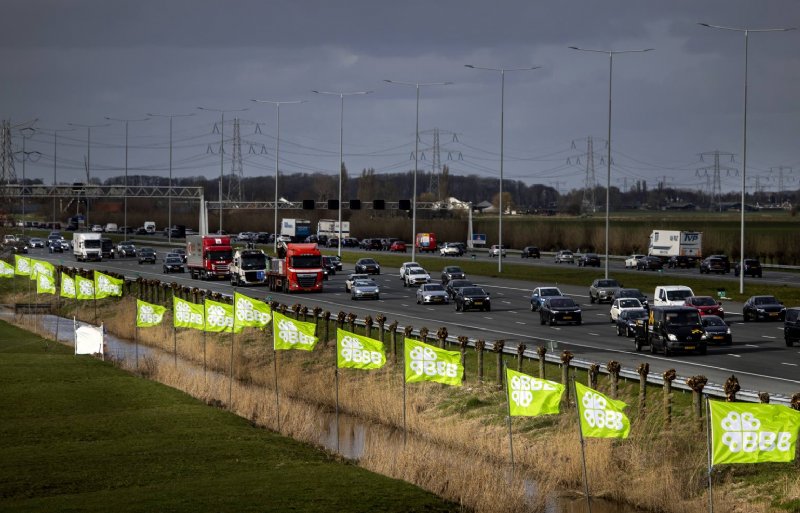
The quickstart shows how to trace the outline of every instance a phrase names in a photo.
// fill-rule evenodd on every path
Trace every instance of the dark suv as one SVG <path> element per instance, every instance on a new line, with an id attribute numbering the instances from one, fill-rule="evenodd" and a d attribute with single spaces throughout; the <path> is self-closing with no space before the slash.
<path id="1" fill-rule="evenodd" d="M 762 267 L 758 259 L 744 259 L 744 276 L 748 276 L 757 277 L 761 278 L 763 273 Z M 740 264 L 738 261 L 735 266 L 734 274 L 738 277 L 740 274 Z"/>
<path id="2" fill-rule="evenodd" d="M 586 253 L 579 258 L 577 264 L 580 267 L 587 267 L 591 266 L 596 267 L 600 267 L 601 263 L 600 257 L 595 253 Z"/>
<path id="3" fill-rule="evenodd" d="M 713 272 L 716 273 L 721 274 L 725 273 L 729 271 L 729 264 L 728 262 L 726 271 L 726 263 L 723 259 L 716 256 L 706 257 L 700 264 L 699 269 L 700 274 L 704 273 L 709 274 Z"/>
<path id="4" fill-rule="evenodd" d="M 527 246 L 522 249 L 521 254 L 521 258 L 540 258 L 540 251 L 538 247 L 534 246 Z"/>
<path id="5" fill-rule="evenodd" d="M 789 347 L 793 346 L 795 342 L 800 342 L 800 308 L 790 308 L 785 311 L 784 330 L 784 336 L 786 345 Z"/>
<path id="6" fill-rule="evenodd" d="M 708 258 L 714 258 L 722 260 L 724 267 L 724 273 L 730 273 L 731 269 L 731 265 L 728 256 L 727 256 L 723 254 L 712 254 L 714 255 L 709 255 Z"/>
<path id="7" fill-rule="evenodd" d="M 705 355 L 707 351 L 707 335 L 698 312 L 695 308 L 680 306 L 652 307 L 648 321 L 637 326 L 635 338 L 635 349 L 640 352 L 643 346 L 649 345 L 652 353 L 663 351 L 666 356 L 670 356 L 677 351 L 685 352 L 694 351 Z"/>

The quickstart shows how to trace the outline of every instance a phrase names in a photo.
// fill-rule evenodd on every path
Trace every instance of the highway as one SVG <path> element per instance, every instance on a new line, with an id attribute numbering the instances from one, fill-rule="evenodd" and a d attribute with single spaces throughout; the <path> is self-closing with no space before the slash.
<path id="1" fill-rule="evenodd" d="M 381 300 L 353 301 L 345 291 L 344 282 L 348 273 L 352 272 L 352 264 L 345 264 L 345 270 L 330 278 L 321 294 L 284 294 L 271 292 L 263 287 L 240 288 L 236 290 L 260 299 L 271 298 L 287 305 L 301 303 L 311 308 L 318 306 L 336 315 L 339 311 L 354 312 L 361 320 L 367 315 L 385 314 L 389 323 L 396 319 L 401 326 L 410 325 L 417 329 L 426 327 L 433 333 L 444 325 L 451 336 L 465 335 L 474 339 L 482 338 L 489 343 L 502 338 L 510 348 L 521 342 L 531 349 L 544 344 L 554 355 L 569 349 L 577 358 L 598 362 L 603 368 L 609 360 L 617 360 L 626 368 L 635 369 L 643 362 L 649 362 L 651 375 L 660 375 L 669 368 L 675 368 L 680 376 L 706 375 L 712 383 L 722 384 L 732 374 L 736 375 L 743 389 L 787 396 L 800 392 L 800 346 L 787 347 L 783 341 L 782 322 L 741 323 L 742 303 L 724 301 L 726 319 L 731 325 L 733 346 L 709 346 L 707 355 L 690 354 L 667 357 L 645 351 L 637 354 L 632 339 L 618 336 L 609 319 L 609 304 L 589 304 L 587 287 L 559 285 L 560 289 L 582 305 L 583 325 L 541 326 L 538 313 L 530 312 L 529 301 L 531 290 L 537 286 L 556 284 L 541 280 L 529 282 L 479 276 L 468 277 L 491 293 L 492 312 L 474 311 L 456 312 L 454 305 L 417 305 L 415 301 L 416 288 L 404 288 L 396 268 L 384 268 L 375 281 L 381 286 Z M 159 279 L 231 294 L 230 282 L 191 280 L 188 274 L 162 274 L 160 265 L 166 250 L 159 249 L 158 264 L 138 264 L 135 259 L 106 260 L 100 263 L 76 263 L 70 254 L 52 255 L 38 248 L 30 253 L 31 257 L 89 269 L 94 268 L 112 270 L 130 277 L 141 276 L 148 279 Z M 763 280 L 769 283 L 799 284 L 798 274 L 789 272 L 770 272 Z M 533 274 L 545 276 L 548 268 L 554 265 L 550 259 L 532 262 L 527 259 L 513 259 L 514 264 L 521 261 L 533 267 Z M 441 268 L 427 270 L 435 281 L 444 265 L 458 265 L 459 259 L 442 259 Z M 677 285 L 685 274 L 699 275 L 695 270 L 664 270 L 666 275 L 675 275 Z M 622 262 L 612 262 L 615 276 L 624 281 L 624 273 L 645 272 L 624 270 Z M 732 290 L 739 280 L 731 275 L 708 278 L 722 281 Z M 370 255 L 380 261 L 380 252 Z M 653 291 L 642 291 L 652 299 Z"/>

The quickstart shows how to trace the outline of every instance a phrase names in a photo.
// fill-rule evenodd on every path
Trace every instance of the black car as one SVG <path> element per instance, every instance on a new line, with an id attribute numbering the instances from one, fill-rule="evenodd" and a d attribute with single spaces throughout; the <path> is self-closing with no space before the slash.
<path id="1" fill-rule="evenodd" d="M 578 259 L 577 264 L 580 267 L 600 267 L 601 263 L 600 257 L 595 253 L 585 253 Z"/>
<path id="2" fill-rule="evenodd" d="M 442 284 L 447 284 L 449 281 L 457 279 L 465 279 L 466 275 L 462 269 L 458 266 L 445 266 L 441 274 L 441 280 Z"/>
<path id="3" fill-rule="evenodd" d="M 635 334 L 637 323 L 642 323 L 647 322 L 648 312 L 645 308 L 639 309 L 627 309 L 620 312 L 616 321 L 616 332 L 618 336 L 622 336 L 631 337 Z"/>
<path id="4" fill-rule="evenodd" d="M 748 276 L 757 277 L 761 278 L 763 273 L 762 267 L 758 259 L 744 259 L 744 276 Z M 737 277 L 740 275 L 740 264 L 738 261 L 735 266 L 734 272 Z"/>
<path id="5" fill-rule="evenodd" d="M 521 254 L 521 258 L 537 258 L 537 259 L 541 258 L 540 251 L 538 247 L 534 246 L 527 246 L 522 249 Z"/>
<path id="6" fill-rule="evenodd" d="M 185 272 L 182 260 L 180 256 L 175 255 L 166 257 L 163 264 L 163 272 L 166 273 L 178 272 L 182 273 Z"/>
<path id="7" fill-rule="evenodd" d="M 480 287 L 472 286 L 466 286 L 458 289 L 455 297 L 456 311 L 465 311 L 469 309 L 481 309 L 485 311 L 491 311 L 491 306 L 489 294 Z"/>
<path id="8" fill-rule="evenodd" d="M 791 308 L 786 310 L 784 322 L 784 337 L 786 346 L 792 347 L 795 342 L 800 342 L 800 308 Z"/>
<path id="9" fill-rule="evenodd" d="M 330 258 L 335 266 L 336 267 L 336 271 L 342 271 L 343 269 L 343 265 L 339 256 L 334 255 L 330 257 Z"/>
<path id="10" fill-rule="evenodd" d="M 368 238 L 370 239 L 365 239 L 361 241 L 360 245 L 362 249 L 369 251 L 370 250 L 382 250 L 382 244 L 381 239 L 375 238 Z"/>
<path id="11" fill-rule="evenodd" d="M 103 259 L 111 259 L 115 258 L 115 252 L 114 245 L 112 240 L 108 238 L 101 238 L 101 253 Z"/>
<path id="12" fill-rule="evenodd" d="M 702 273 L 709 274 L 713 272 L 720 274 L 726 273 L 726 266 L 725 261 L 718 257 L 712 257 L 714 256 L 705 258 L 700 264 L 699 267 L 699 272 Z"/>
<path id="13" fill-rule="evenodd" d="M 731 267 L 730 261 L 728 257 L 729 256 L 727 256 L 723 254 L 716 254 L 712 255 L 709 255 L 708 258 L 716 258 L 722 260 L 724 265 L 724 273 L 730 273 Z"/>
<path id="14" fill-rule="evenodd" d="M 715 343 L 725 345 L 732 345 L 732 339 L 730 327 L 728 325 L 723 319 L 715 315 L 705 315 L 700 317 L 707 336 L 707 344 Z"/>
<path id="15" fill-rule="evenodd" d="M 446 290 L 451 299 L 455 299 L 456 294 L 459 288 L 466 287 L 474 286 L 475 285 L 472 281 L 465 279 L 454 279 L 447 282 L 446 286 Z"/>
<path id="16" fill-rule="evenodd" d="M 123 241 L 125 242 L 120 242 L 117 246 L 117 254 L 121 257 L 131 257 L 136 256 L 136 250 L 135 245 L 131 242 L 127 242 Z"/>
<path id="17" fill-rule="evenodd" d="M 547 297 L 539 309 L 540 319 L 540 324 L 548 324 L 552 326 L 559 322 L 572 323 L 581 326 L 582 320 L 581 308 L 572 298 L 561 296 Z"/>
<path id="18" fill-rule="evenodd" d="M 644 256 L 636 261 L 636 270 L 659 270 L 663 269 L 663 263 L 661 259 L 655 256 Z"/>
<path id="19" fill-rule="evenodd" d="M 183 262 L 186 263 L 187 259 L 186 252 L 185 250 L 181 248 L 176 248 L 178 249 L 173 249 L 172 252 L 178 254 Z"/>
<path id="20" fill-rule="evenodd" d="M 355 265 L 355 273 L 374 274 L 380 274 L 380 266 L 378 262 L 371 258 L 362 258 L 357 261 Z M 380 239 L 372 239 L 378 241 Z"/>
<path id="21" fill-rule="evenodd" d="M 764 295 L 766 296 L 752 296 L 743 304 L 743 322 L 763 320 L 773 320 L 784 321 L 786 309 L 784 305 L 773 296 Z"/>
<path id="22" fill-rule="evenodd" d="M 667 262 L 667 267 L 672 268 L 693 268 L 696 266 L 697 260 L 695 257 L 681 255 L 681 256 L 671 256 Z"/>
<path id="23" fill-rule="evenodd" d="M 337 266 L 335 260 L 330 256 L 322 256 L 322 266 L 327 275 L 335 275 L 337 270 Z"/>
<path id="24" fill-rule="evenodd" d="M 152 248 L 146 247 L 138 250 L 138 264 L 147 263 L 156 263 L 156 251 Z"/>
<path id="25" fill-rule="evenodd" d="M 635 288 L 619 288 L 614 294 L 612 300 L 622 298 L 635 298 L 639 300 L 646 309 L 650 307 L 649 306 L 647 296 L 642 293 L 639 289 Z"/>

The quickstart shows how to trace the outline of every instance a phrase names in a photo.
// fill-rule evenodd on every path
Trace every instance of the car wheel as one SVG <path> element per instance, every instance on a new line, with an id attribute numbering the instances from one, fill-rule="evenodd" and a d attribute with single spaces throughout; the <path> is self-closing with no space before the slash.
<path id="1" fill-rule="evenodd" d="M 641 352 L 642 348 L 642 345 L 639 339 L 635 337 L 634 342 L 635 349 L 637 352 Z"/>
<path id="2" fill-rule="evenodd" d="M 490 312 L 491 311 L 491 307 L 492 306 L 488 305 L 483 309 L 487 312 Z"/>
<path id="3" fill-rule="evenodd" d="M 556 324 L 555 320 L 551 315 L 548 319 L 548 325 L 550 326 L 554 326 Z"/>
<path id="4" fill-rule="evenodd" d="M 455 304 L 455 308 L 456 312 L 462 311 L 461 310 L 460 305 L 457 301 Z"/>
<path id="5" fill-rule="evenodd" d="M 545 320 L 544 316 L 540 314 L 540 323 L 541 325 L 545 325 Z"/>
<path id="6" fill-rule="evenodd" d="M 530 305 L 530 311 L 534 312 L 535 310 L 534 305 L 532 302 Z"/>
<path id="7" fill-rule="evenodd" d="M 702 355 L 706 355 L 707 353 L 707 346 L 702 346 L 698 351 L 699 354 Z"/>
<path id="8" fill-rule="evenodd" d="M 590 303 L 593 304 L 594 304 L 596 300 L 595 301 L 594 295 L 593 297 L 590 293 Z"/>
<path id="9" fill-rule="evenodd" d="M 375 296 L 375 299 L 378 300 L 380 299 L 380 295 L 379 294 Z"/>
<path id="10" fill-rule="evenodd" d="M 787 347 L 792 347 L 793 345 L 793 339 L 789 338 L 785 338 L 785 343 Z"/>
<path id="11" fill-rule="evenodd" d="M 620 326 L 618 325 L 617 324 L 616 331 L 617 336 L 622 336 L 622 330 Z"/>

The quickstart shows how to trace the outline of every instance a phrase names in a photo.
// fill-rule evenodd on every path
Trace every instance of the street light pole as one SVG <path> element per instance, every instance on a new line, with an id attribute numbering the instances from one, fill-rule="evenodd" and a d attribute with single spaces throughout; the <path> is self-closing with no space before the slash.
<path id="1" fill-rule="evenodd" d="M 86 170 L 86 175 L 87 181 L 85 191 L 86 210 L 85 225 L 89 226 L 89 201 L 88 188 L 90 185 L 91 145 L 91 132 L 92 128 L 106 127 L 111 125 L 107 123 L 91 125 L 72 123 L 68 123 L 68 125 L 75 127 L 80 127 L 87 128 L 87 147 Z"/>
<path id="2" fill-rule="evenodd" d="M 52 221 L 54 229 L 57 217 L 56 200 L 55 194 L 57 183 L 57 140 L 58 132 L 65 131 L 73 131 L 74 127 L 69 129 L 56 129 L 52 130 L 54 137 L 53 169 L 53 186 L 54 188 Z"/>
<path id="3" fill-rule="evenodd" d="M 206 111 L 221 113 L 221 119 L 220 132 L 221 136 L 220 153 L 220 174 L 218 191 L 219 199 L 219 234 L 222 235 L 222 230 L 223 226 L 222 222 L 223 216 L 223 190 L 224 168 L 224 116 L 225 112 L 242 112 L 248 110 L 248 108 L 236 109 L 232 110 L 226 109 L 218 109 L 208 108 L 200 106 L 198 109 Z"/>
<path id="4" fill-rule="evenodd" d="M 343 181 L 342 177 L 344 165 L 343 158 L 343 126 L 344 96 L 365 95 L 372 93 L 374 91 L 339 92 L 322 91 L 314 90 L 312 92 L 317 94 L 339 96 L 340 100 L 340 154 L 338 176 L 339 174 L 338 196 L 339 194 L 338 209 L 338 250 L 337 254 L 341 259 L 342 241 L 342 225 L 343 221 L 342 217 L 343 201 Z"/>
<path id="5" fill-rule="evenodd" d="M 411 260 L 415 262 L 416 238 L 416 218 L 417 188 L 418 156 L 419 132 L 419 117 L 420 95 L 420 87 L 429 86 L 439 86 L 451 85 L 453 82 L 448 81 L 444 82 L 431 82 L 427 83 L 411 82 L 404 82 L 385 79 L 384 82 L 395 85 L 412 86 L 416 88 L 416 111 L 415 134 L 414 168 L 413 177 L 412 210 L 412 231 L 410 240 L 412 248 Z"/>
<path id="6" fill-rule="evenodd" d="M 607 173 L 606 196 L 605 231 L 605 255 L 604 276 L 608 280 L 609 272 L 609 242 L 610 196 L 611 174 L 611 126 L 612 104 L 612 87 L 613 65 L 613 56 L 618 54 L 635 53 L 641 53 L 653 51 L 653 48 L 616 51 L 588 49 L 573 46 L 569 46 L 570 49 L 587 52 L 607 54 L 609 58 L 609 85 L 608 108 L 607 158 Z"/>
<path id="7" fill-rule="evenodd" d="M 169 118 L 169 181 L 168 204 L 168 241 L 171 245 L 172 221 L 171 213 L 172 207 L 171 201 L 172 197 L 172 188 L 173 184 L 172 180 L 173 148 L 173 117 L 187 117 L 194 116 L 196 113 L 180 114 L 154 114 L 148 113 L 147 115 L 151 117 L 164 117 Z"/>
<path id="8" fill-rule="evenodd" d="M 27 127 L 20 130 L 23 139 L 22 160 L 22 187 L 21 191 L 22 213 L 21 217 L 22 219 L 22 233 L 25 234 L 25 217 L 26 211 L 25 192 L 26 170 L 26 163 L 28 159 L 28 153 L 26 150 L 26 140 L 35 134 L 35 128 Z M 29 152 L 32 154 L 37 152 Z"/>
<path id="9" fill-rule="evenodd" d="M 740 257 L 739 262 L 740 268 L 739 279 L 739 293 L 743 295 L 744 289 L 745 227 L 745 203 L 746 181 L 747 143 L 747 113 L 748 91 L 748 58 L 749 32 L 783 32 L 795 30 L 795 27 L 783 28 L 753 29 L 743 28 L 738 28 L 713 25 L 706 23 L 699 23 L 699 25 L 709 28 L 738 32 L 743 33 L 745 40 L 744 82 L 743 117 L 743 151 L 742 149 L 743 161 L 742 166 L 740 220 Z"/>
<path id="10" fill-rule="evenodd" d="M 276 144 L 275 167 L 275 186 L 274 209 L 274 223 L 273 246 L 273 251 L 277 256 L 278 230 L 278 190 L 279 168 L 280 138 L 280 107 L 284 104 L 297 104 L 306 103 L 308 100 L 282 101 L 262 100 L 254 99 L 250 101 L 261 103 L 266 103 L 275 105 L 276 109 Z"/>
<path id="11" fill-rule="evenodd" d="M 116 118 L 106 116 L 105 119 L 111 121 L 125 122 L 125 164 L 124 187 L 124 192 L 123 196 L 124 204 L 124 212 L 123 227 L 128 226 L 127 217 L 128 178 L 128 147 L 129 122 L 147 121 L 151 118 L 126 119 Z"/>
<path id="12" fill-rule="evenodd" d="M 464 67 L 475 69 L 500 72 L 501 78 L 501 98 L 500 121 L 500 163 L 499 170 L 500 174 L 499 191 L 499 211 L 498 234 L 498 243 L 500 250 L 498 257 L 498 272 L 502 272 L 502 261 L 503 253 L 502 230 L 503 206 L 504 156 L 504 95 L 505 73 L 508 71 L 531 71 L 540 68 L 540 66 L 527 67 L 521 68 L 500 68 L 480 67 L 468 64 Z"/>

